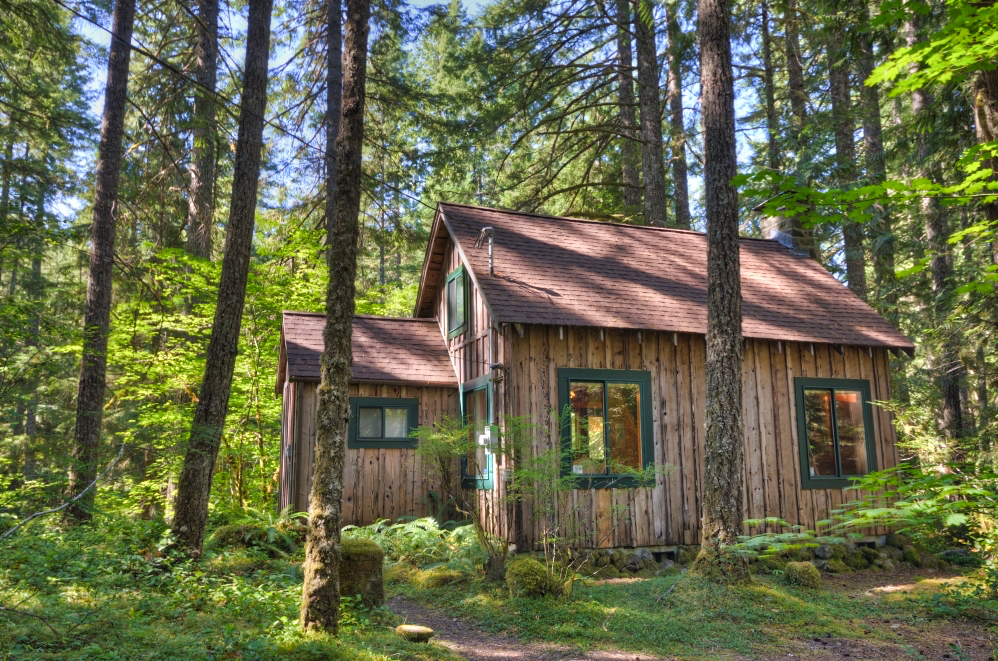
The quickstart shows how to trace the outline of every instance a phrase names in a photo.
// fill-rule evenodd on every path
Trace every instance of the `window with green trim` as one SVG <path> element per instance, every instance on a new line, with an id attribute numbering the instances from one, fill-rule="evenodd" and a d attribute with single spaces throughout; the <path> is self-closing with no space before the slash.
<path id="1" fill-rule="evenodd" d="M 852 480 L 876 470 L 873 419 L 869 380 L 795 378 L 795 383 L 802 478 L 802 486 L 809 489 L 824 488 L 842 488 L 850 486 Z"/>
<path id="2" fill-rule="evenodd" d="M 493 485 L 494 459 L 491 446 L 496 439 L 496 428 L 490 424 L 490 410 L 491 402 L 489 377 L 485 376 L 465 384 L 462 393 L 462 411 L 465 422 L 469 427 L 470 440 L 473 448 L 461 461 L 462 479 L 462 487 L 468 489 L 491 489 Z"/>
<path id="3" fill-rule="evenodd" d="M 446 279 L 445 291 L 446 315 L 448 338 L 452 338 L 465 332 L 467 327 L 467 292 L 465 270 L 463 264 L 449 274 Z"/>
<path id="4" fill-rule="evenodd" d="M 416 448 L 417 440 L 408 435 L 418 427 L 418 400 L 414 398 L 351 397 L 350 402 L 351 415 L 348 430 L 347 447 L 356 449 L 363 448 Z"/>
<path id="5" fill-rule="evenodd" d="M 559 408 L 563 413 L 562 425 L 563 473 L 577 475 L 580 486 L 607 487 L 631 487 L 635 480 L 627 474 L 645 469 L 654 463 L 654 446 L 651 407 L 651 376 L 649 371 L 627 370 L 563 368 L 558 370 L 559 386 Z"/>

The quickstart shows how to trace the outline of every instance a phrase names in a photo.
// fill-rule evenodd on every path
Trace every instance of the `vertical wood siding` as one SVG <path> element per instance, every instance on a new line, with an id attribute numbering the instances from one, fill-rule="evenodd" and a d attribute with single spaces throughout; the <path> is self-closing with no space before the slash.
<path id="1" fill-rule="evenodd" d="M 506 326 L 504 362 L 510 371 L 503 409 L 508 415 L 526 415 L 548 431 L 535 439 L 535 451 L 544 451 L 557 441 L 557 367 L 572 367 L 647 370 L 652 377 L 655 462 L 675 468 L 659 478 L 654 489 L 576 491 L 564 516 L 577 517 L 589 531 L 588 546 L 650 546 L 699 543 L 705 399 L 705 342 L 703 336 L 645 331 L 627 331 L 589 328 L 526 325 L 523 338 Z M 891 395 L 887 350 L 842 346 L 842 354 L 833 346 L 757 340 L 746 340 L 743 363 L 745 459 L 745 518 L 777 517 L 811 528 L 856 495 L 839 489 L 809 490 L 800 489 L 800 466 L 793 378 L 805 376 L 869 380 L 874 400 L 889 400 Z M 897 465 L 896 440 L 890 412 L 874 405 L 877 468 Z M 533 545 L 539 537 L 539 527 L 528 502 L 520 508 L 520 544 Z M 613 512 L 627 504 L 625 519 L 614 525 Z M 762 532 L 760 526 L 745 532 Z"/>
<path id="2" fill-rule="evenodd" d="M 345 456 L 342 525 L 367 525 L 379 519 L 394 520 L 401 516 L 425 516 L 429 514 L 426 497 L 430 490 L 439 490 L 439 486 L 422 464 L 414 449 L 376 448 L 348 449 Z M 284 395 L 293 402 L 291 411 L 284 404 L 292 426 L 285 422 L 284 429 L 292 429 L 294 434 L 292 498 L 297 511 L 307 511 L 314 463 L 316 383 L 297 382 L 289 385 L 294 395 L 289 398 L 287 386 Z M 454 388 L 352 383 L 349 396 L 404 398 L 416 398 L 419 402 L 419 425 L 438 423 L 444 415 L 459 416 L 458 392 Z"/>

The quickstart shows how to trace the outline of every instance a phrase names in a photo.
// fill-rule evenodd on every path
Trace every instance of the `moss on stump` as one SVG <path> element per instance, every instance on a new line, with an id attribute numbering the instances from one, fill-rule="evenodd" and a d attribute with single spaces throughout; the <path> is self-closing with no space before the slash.
<path id="1" fill-rule="evenodd" d="M 383 568 L 384 552 L 375 542 L 368 540 L 344 539 L 341 543 L 340 586 L 340 596 L 360 596 L 365 608 L 375 608 L 381 606 L 385 600 L 384 593 Z"/>
<path id="2" fill-rule="evenodd" d="M 820 574 L 814 564 L 806 562 L 789 562 L 784 571 L 787 582 L 794 585 L 811 589 L 819 589 L 821 584 Z"/>

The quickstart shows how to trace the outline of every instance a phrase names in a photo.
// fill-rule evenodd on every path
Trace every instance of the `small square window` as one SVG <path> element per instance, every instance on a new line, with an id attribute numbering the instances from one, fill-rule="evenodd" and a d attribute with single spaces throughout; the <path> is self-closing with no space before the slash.
<path id="1" fill-rule="evenodd" d="M 418 400 L 411 398 L 388 398 L 354 397 L 350 399 L 351 417 L 348 429 L 347 448 L 414 448 L 418 442 L 409 435 L 418 425 Z"/>

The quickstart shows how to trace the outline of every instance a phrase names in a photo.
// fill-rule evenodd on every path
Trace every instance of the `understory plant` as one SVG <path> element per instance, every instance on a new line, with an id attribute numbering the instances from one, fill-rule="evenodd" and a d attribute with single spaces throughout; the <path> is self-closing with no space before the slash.
<path id="1" fill-rule="evenodd" d="M 537 534 L 537 547 L 550 584 L 563 587 L 553 592 L 566 594 L 588 556 L 578 550 L 606 546 L 618 526 L 628 520 L 637 489 L 652 487 L 658 478 L 672 470 L 668 465 L 652 465 L 642 470 L 611 463 L 611 476 L 600 484 L 572 473 L 572 448 L 552 436 L 548 428 L 534 423 L 527 417 L 503 416 L 490 449 L 501 460 L 503 487 L 485 491 L 460 489 L 459 465 L 476 447 L 472 426 L 448 417 L 435 425 L 420 427 L 414 434 L 419 440 L 417 451 L 440 481 L 442 491 L 453 499 L 460 514 L 470 519 L 485 557 L 484 564 L 487 576 L 498 579 L 505 573 L 512 531 L 501 526 L 498 515 L 517 509 L 525 514 L 523 525 L 533 525 Z M 618 496 L 610 506 L 608 524 L 597 528 L 587 515 L 597 511 L 597 495 L 604 488 L 617 490 Z M 567 406 L 559 421 L 559 428 L 568 428 L 570 411 Z M 496 460 L 494 469 L 498 474 L 500 462 Z"/>

